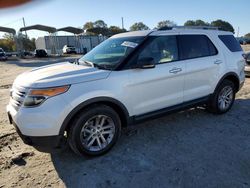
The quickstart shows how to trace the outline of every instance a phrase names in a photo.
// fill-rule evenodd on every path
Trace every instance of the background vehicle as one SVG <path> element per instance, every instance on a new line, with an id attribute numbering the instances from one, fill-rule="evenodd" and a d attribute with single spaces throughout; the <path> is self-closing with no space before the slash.
<path id="1" fill-rule="evenodd" d="M 246 76 L 250 76 L 250 52 L 246 53 L 244 56 L 246 61 L 245 70 L 245 74 Z"/>
<path id="2" fill-rule="evenodd" d="M 2 48 L 0 48 L 0 60 L 7 60 L 7 58 L 6 54 Z"/>
<path id="3" fill-rule="evenodd" d="M 250 44 L 250 38 L 237 38 L 237 39 L 241 45 L 245 45 Z"/>
<path id="4" fill-rule="evenodd" d="M 34 54 L 32 52 L 28 51 L 24 51 L 23 54 L 25 56 L 33 56 Z"/>
<path id="5" fill-rule="evenodd" d="M 35 57 L 48 57 L 48 55 L 46 49 L 36 49 L 34 52 Z"/>
<path id="6" fill-rule="evenodd" d="M 77 54 L 76 49 L 74 46 L 66 45 L 64 45 L 63 49 L 63 53 L 66 54 Z"/>
<path id="7" fill-rule="evenodd" d="M 7 110 L 10 120 L 17 128 L 18 132 L 26 143 L 36 145 L 48 143 L 50 147 L 60 145 L 61 139 L 67 139 L 73 151 L 79 154 L 99 155 L 103 154 L 113 147 L 120 135 L 121 127 L 136 122 L 156 117 L 171 111 L 181 110 L 199 105 L 205 106 L 209 111 L 215 114 L 222 114 L 230 110 L 234 102 L 236 92 L 240 90 L 245 80 L 243 51 L 232 33 L 218 30 L 178 28 L 173 28 L 165 30 L 130 32 L 120 34 L 113 36 L 82 57 L 78 63 L 72 64 L 67 62 L 36 69 L 18 76 L 14 83 L 10 94 L 11 98 Z"/>

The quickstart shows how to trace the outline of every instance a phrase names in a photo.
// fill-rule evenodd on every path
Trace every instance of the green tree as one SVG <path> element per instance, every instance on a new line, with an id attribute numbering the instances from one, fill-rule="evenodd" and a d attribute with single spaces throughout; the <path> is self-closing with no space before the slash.
<path id="1" fill-rule="evenodd" d="M 189 20 L 185 22 L 184 25 L 185 26 L 195 26 L 195 21 L 191 20 Z"/>
<path id="2" fill-rule="evenodd" d="M 107 28 L 93 27 L 95 28 L 91 28 L 87 30 L 87 34 L 88 33 L 91 35 L 100 35 L 109 36 L 109 29 Z"/>
<path id="3" fill-rule="evenodd" d="M 141 22 L 136 22 L 138 23 L 134 23 L 130 28 L 130 31 L 147 30 L 149 30 L 149 27 L 143 23 Z"/>
<path id="4" fill-rule="evenodd" d="M 27 37 L 21 33 L 18 33 L 17 39 L 18 43 L 21 43 L 22 45 L 23 50 L 27 51 L 31 51 L 35 50 L 36 46 L 35 48 L 35 40 L 34 38 L 30 39 L 31 38 Z"/>
<path id="5" fill-rule="evenodd" d="M 126 32 L 126 29 L 121 29 L 120 27 L 116 26 L 110 26 L 109 29 L 110 35 L 114 35 L 119 33 Z"/>
<path id="6" fill-rule="evenodd" d="M 156 28 L 158 29 L 164 27 L 173 27 L 177 25 L 175 22 L 168 20 L 164 20 L 159 22 L 158 23 Z"/>
<path id="7" fill-rule="evenodd" d="M 31 39 L 27 38 L 23 38 L 23 45 L 25 50 L 28 51 L 34 51 L 36 47 L 35 46 L 35 39 L 33 38 Z"/>
<path id="8" fill-rule="evenodd" d="M 210 24 L 204 21 L 199 19 L 200 20 L 189 20 L 184 23 L 184 26 L 209 26 Z"/>
<path id="9" fill-rule="evenodd" d="M 211 22 L 211 26 L 217 27 L 222 30 L 227 31 L 231 31 L 229 32 L 235 33 L 233 26 L 228 22 L 221 20 L 218 20 Z"/>
<path id="10" fill-rule="evenodd" d="M 7 34 L 4 34 L 2 39 L 0 39 L 0 47 L 4 49 L 6 51 L 14 51 L 16 50 L 16 46 L 14 40 L 13 35 L 9 34 L 5 33 Z"/>
<path id="11" fill-rule="evenodd" d="M 5 33 L 3 36 L 4 39 L 10 40 L 14 40 L 14 39 L 13 35 L 9 33 Z"/>
<path id="12" fill-rule="evenodd" d="M 250 38 L 250 33 L 248 33 L 243 37 L 247 38 Z"/>
<path id="13" fill-rule="evenodd" d="M 85 30 L 89 29 L 94 28 L 94 23 L 92 22 L 86 22 L 83 26 L 84 31 Z"/>
<path id="14" fill-rule="evenodd" d="M 101 34 L 107 36 L 109 35 L 109 29 L 107 28 L 107 24 L 102 20 L 98 20 L 94 22 L 92 22 L 90 21 L 85 23 L 83 27 L 84 31 L 85 29 L 86 31 L 89 35 L 97 35 Z"/>
<path id="15" fill-rule="evenodd" d="M 102 20 L 98 20 L 93 23 L 93 24 L 95 28 L 107 28 L 107 24 Z"/>

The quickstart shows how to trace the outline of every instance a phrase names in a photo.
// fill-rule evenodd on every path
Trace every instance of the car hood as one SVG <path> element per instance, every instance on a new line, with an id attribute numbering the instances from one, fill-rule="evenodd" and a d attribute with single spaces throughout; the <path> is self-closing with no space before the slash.
<path id="1" fill-rule="evenodd" d="M 60 63 L 42 67 L 36 68 L 30 71 L 25 72 L 19 75 L 14 82 L 14 85 L 30 88 L 39 88 L 59 86 L 63 85 L 74 84 L 83 82 L 87 82 L 107 78 L 111 71 L 109 70 L 103 70 L 92 67 L 74 64 L 67 62 L 63 62 L 65 63 Z"/>

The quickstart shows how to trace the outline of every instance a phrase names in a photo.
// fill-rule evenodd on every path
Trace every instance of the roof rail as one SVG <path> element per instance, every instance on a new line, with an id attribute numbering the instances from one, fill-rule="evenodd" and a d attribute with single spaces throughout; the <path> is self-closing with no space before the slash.
<path id="1" fill-rule="evenodd" d="M 164 26 L 162 27 L 161 27 L 158 29 L 156 30 L 172 30 L 173 28 L 174 27 Z"/>
<path id="2" fill-rule="evenodd" d="M 167 27 L 162 27 L 157 30 L 165 30 L 180 29 L 196 29 L 211 30 L 219 30 L 219 29 L 218 27 L 208 26 L 175 26 L 171 27 L 165 26 Z"/>

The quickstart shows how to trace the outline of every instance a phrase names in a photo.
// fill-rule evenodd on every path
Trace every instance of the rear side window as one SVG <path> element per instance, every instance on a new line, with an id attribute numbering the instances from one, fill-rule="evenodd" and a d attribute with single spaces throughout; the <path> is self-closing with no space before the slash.
<path id="1" fill-rule="evenodd" d="M 219 35 L 220 40 L 222 41 L 231 52 L 235 52 L 242 51 L 242 49 L 239 43 L 235 38 L 233 35 Z"/>
<path id="2" fill-rule="evenodd" d="M 182 60 L 196 58 L 210 56 L 216 55 L 218 52 L 214 45 L 213 44 L 206 35 L 180 35 L 178 36 L 180 51 L 180 57 Z"/>

